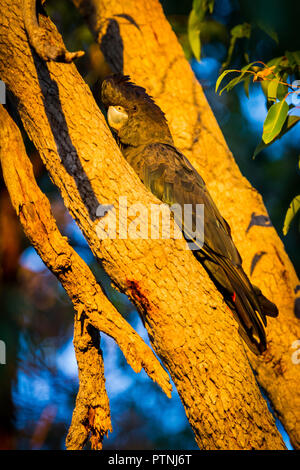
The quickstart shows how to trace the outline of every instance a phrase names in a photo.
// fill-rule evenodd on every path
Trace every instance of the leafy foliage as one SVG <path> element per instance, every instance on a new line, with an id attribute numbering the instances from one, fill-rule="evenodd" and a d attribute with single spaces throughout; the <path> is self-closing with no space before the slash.
<path id="1" fill-rule="evenodd" d="M 279 134 L 286 119 L 289 109 L 289 107 L 285 99 L 274 103 L 270 108 L 264 123 L 262 139 L 267 144 L 274 140 Z"/>
<path id="2" fill-rule="evenodd" d="M 200 60 L 201 52 L 201 41 L 200 34 L 202 29 L 205 22 L 205 17 L 207 12 L 212 13 L 214 6 L 214 0 L 193 0 L 193 7 L 190 13 L 188 21 L 188 36 L 191 48 L 193 53 L 197 60 Z"/>
<path id="3" fill-rule="evenodd" d="M 222 67 L 223 69 L 227 67 L 231 61 L 235 46 L 238 39 L 240 39 L 244 38 L 249 39 L 251 34 L 251 25 L 248 23 L 242 23 L 244 24 L 239 24 L 235 26 L 231 29 L 230 34 L 231 38 L 226 61 L 223 63 Z M 248 62 L 248 56 L 246 53 L 246 59 Z"/>
<path id="4" fill-rule="evenodd" d="M 253 158 L 260 152 L 290 130 L 300 120 L 299 116 L 290 114 L 298 102 L 298 96 L 300 92 L 300 80 L 295 80 L 291 83 L 292 79 L 299 75 L 300 67 L 300 51 L 286 51 L 284 56 L 273 59 L 266 64 L 260 61 L 254 62 L 248 64 L 240 70 L 231 69 L 223 71 L 216 81 L 216 92 L 217 92 L 223 79 L 230 73 L 237 73 L 238 75 L 232 79 L 219 91 L 220 96 L 224 90 L 229 91 L 235 86 L 244 81 L 244 88 L 247 96 L 249 99 L 249 88 L 252 77 L 252 82 L 260 82 L 263 91 L 266 97 L 268 110 L 264 123 L 263 128 L 262 140 L 255 150 Z M 287 234 L 292 220 L 298 211 L 300 206 L 300 196 L 296 196 L 291 203 L 289 208 L 286 214 L 283 229 L 283 235 Z M 243 30 L 239 28 L 237 33 L 243 36 Z M 291 101 L 288 105 L 287 98 L 291 96 Z M 232 51 L 228 53 L 231 58 Z"/>
<path id="5" fill-rule="evenodd" d="M 262 32 L 271 39 L 279 46 L 279 38 L 277 33 L 270 25 L 269 21 L 258 17 L 254 20 L 250 22 L 244 20 L 230 28 L 226 58 L 221 67 L 221 73 L 216 82 L 216 91 L 221 95 L 224 90 L 228 92 L 242 82 L 245 93 L 249 99 L 249 91 L 251 83 L 259 82 L 266 98 L 267 112 L 263 127 L 261 142 L 256 147 L 253 155 L 253 159 L 261 152 L 292 129 L 300 121 L 300 116 L 293 114 L 294 108 L 300 108 L 300 82 L 299 78 L 300 66 L 300 50 L 292 51 L 286 50 L 282 56 L 276 57 L 265 63 L 261 61 L 249 62 L 249 46 L 254 32 Z M 188 30 L 189 58 L 193 55 L 199 62 L 201 57 L 201 40 L 205 39 L 205 28 L 212 22 L 218 23 L 217 18 L 218 3 L 213 0 L 194 0 L 188 21 Z M 295 196 L 287 212 L 284 224 L 283 233 L 287 233 L 292 219 L 299 209 L 299 196 Z M 228 68 L 236 55 L 236 50 L 243 54 L 243 60 L 247 64 L 239 70 Z M 218 38 L 224 45 L 227 41 L 224 36 Z M 227 79 L 225 86 L 219 87 L 225 78 Z M 229 74 L 235 73 L 236 77 L 229 79 Z"/>
<path id="6" fill-rule="evenodd" d="M 284 222 L 283 230 L 283 234 L 286 235 L 288 232 L 291 222 L 297 213 L 300 209 L 300 195 L 297 195 L 292 201 L 287 211 Z"/>
<path id="7" fill-rule="evenodd" d="M 299 116 L 292 115 L 288 115 L 282 128 L 280 132 L 277 137 L 276 137 L 272 140 L 270 142 L 266 143 L 262 140 L 258 145 L 255 150 L 253 155 L 253 159 L 263 150 L 273 143 L 276 139 L 280 139 L 284 134 L 293 128 L 296 123 L 300 120 Z"/>

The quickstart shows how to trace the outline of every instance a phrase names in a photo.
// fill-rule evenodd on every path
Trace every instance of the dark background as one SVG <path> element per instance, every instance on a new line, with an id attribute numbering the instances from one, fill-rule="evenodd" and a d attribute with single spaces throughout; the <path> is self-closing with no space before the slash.
<path id="1" fill-rule="evenodd" d="M 6 342 L 6 365 L 0 365 L 0 449 L 64 449 L 64 441 L 70 422 L 78 385 L 77 370 L 72 343 L 73 310 L 64 290 L 45 266 L 23 235 L 10 204 L 2 178 L 0 184 L 1 299 L 0 322 L 0 339 Z M 232 62 L 233 67 L 242 67 L 246 49 L 250 60 L 268 60 L 284 54 L 285 50 L 299 50 L 299 2 L 274 0 L 252 1 L 217 0 L 213 16 L 202 37 L 202 58 L 199 63 L 191 57 L 186 34 L 187 18 L 192 6 L 192 1 L 163 0 L 163 7 L 191 62 L 193 69 L 203 88 L 230 147 L 243 173 L 258 190 L 262 194 L 273 223 L 281 237 L 298 273 L 300 272 L 299 229 L 299 217 L 294 220 L 287 236 L 282 236 L 283 219 L 290 202 L 299 192 L 299 161 L 300 147 L 299 124 L 283 138 L 252 160 L 253 152 L 261 137 L 263 124 L 266 114 L 266 102 L 259 83 L 252 86 L 249 100 L 240 86 L 220 97 L 214 93 L 215 83 L 227 52 L 230 28 L 245 21 L 254 25 L 262 21 L 278 33 L 279 45 L 259 28 L 254 29 L 250 41 L 239 40 Z M 135 374 L 127 364 L 118 348 L 110 338 L 102 334 L 101 345 L 104 353 L 106 382 L 111 408 L 113 432 L 104 442 L 105 449 L 197 449 L 196 445 L 179 398 L 175 390 L 170 401 L 143 372 Z M 35 150 L 26 142 L 39 184 L 50 200 L 61 230 L 69 239 L 71 244 L 91 267 L 112 301 L 131 324 L 149 342 L 137 313 L 126 297 L 112 289 L 108 278 L 95 261 L 81 233 L 69 216 L 56 189 L 51 183 Z M 76 62 L 79 70 L 99 101 L 99 84 L 109 70 L 91 36 L 71 2 L 47 1 L 47 10 L 63 35 L 69 50 L 86 50 L 86 56 Z M 278 426 L 290 445 L 279 421 Z"/>

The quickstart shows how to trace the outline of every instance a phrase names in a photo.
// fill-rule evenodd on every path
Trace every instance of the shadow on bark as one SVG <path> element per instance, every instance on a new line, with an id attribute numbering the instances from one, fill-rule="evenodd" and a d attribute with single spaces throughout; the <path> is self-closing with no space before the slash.
<path id="1" fill-rule="evenodd" d="M 36 69 L 39 83 L 43 98 L 45 110 L 48 119 L 61 161 L 67 171 L 74 180 L 78 189 L 80 196 L 88 211 L 90 219 L 94 222 L 97 218 L 96 213 L 97 209 L 100 204 L 94 193 L 93 189 L 80 161 L 77 151 L 70 138 L 68 127 L 61 104 L 59 94 L 59 90 L 56 82 L 51 79 L 46 63 L 32 50 L 32 54 Z"/>
<path id="2" fill-rule="evenodd" d="M 110 18 L 108 21 L 108 25 L 105 33 L 102 37 L 100 45 L 100 49 L 102 52 L 107 62 L 111 68 L 113 72 L 118 73 L 123 73 L 124 69 L 124 61 L 123 56 L 124 50 L 123 41 L 120 32 L 120 28 L 118 22 L 114 19 Z"/>

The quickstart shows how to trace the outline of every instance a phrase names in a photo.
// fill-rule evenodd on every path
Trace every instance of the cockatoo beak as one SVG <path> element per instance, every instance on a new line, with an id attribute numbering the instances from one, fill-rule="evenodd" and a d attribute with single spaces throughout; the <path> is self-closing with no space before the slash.
<path id="1" fill-rule="evenodd" d="M 113 129 L 118 130 L 126 123 L 128 119 L 128 115 L 124 109 L 125 108 L 123 108 L 119 106 L 115 107 L 116 106 L 109 106 L 107 115 L 109 124 Z"/>

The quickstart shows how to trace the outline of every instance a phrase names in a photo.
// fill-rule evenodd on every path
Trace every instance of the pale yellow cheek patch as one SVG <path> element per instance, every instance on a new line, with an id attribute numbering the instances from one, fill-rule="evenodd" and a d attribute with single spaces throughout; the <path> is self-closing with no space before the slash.
<path id="1" fill-rule="evenodd" d="M 128 119 L 128 115 L 127 114 L 123 108 L 119 107 L 110 106 L 108 109 L 107 118 L 108 116 L 108 122 L 111 127 L 116 130 L 118 130 L 126 123 Z"/>

